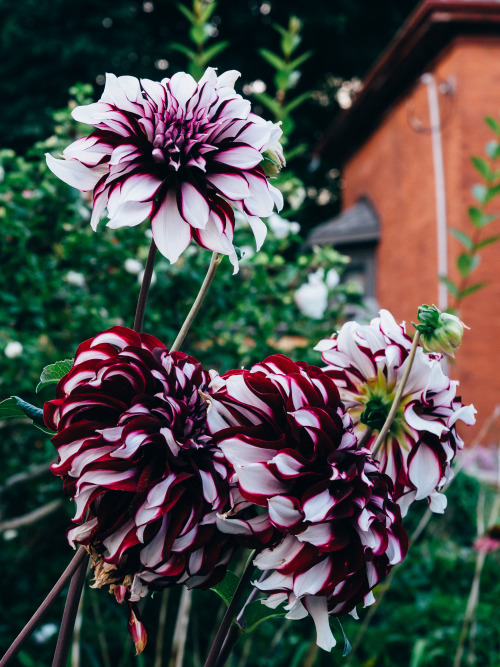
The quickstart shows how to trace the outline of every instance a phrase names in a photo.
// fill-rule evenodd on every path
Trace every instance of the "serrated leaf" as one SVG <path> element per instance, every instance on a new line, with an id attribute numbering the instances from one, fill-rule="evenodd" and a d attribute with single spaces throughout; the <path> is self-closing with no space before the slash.
<path id="1" fill-rule="evenodd" d="M 313 55 L 313 51 L 307 51 L 289 63 L 288 67 L 292 70 L 296 69 Z"/>
<path id="2" fill-rule="evenodd" d="M 485 180 L 490 181 L 492 180 L 492 173 L 490 167 L 486 161 L 482 157 L 472 156 L 471 160 L 474 166 L 478 172 Z"/>
<path id="3" fill-rule="evenodd" d="M 253 601 L 245 609 L 244 616 L 245 628 L 245 632 L 252 632 L 260 623 L 269 618 L 284 617 L 287 612 L 282 609 L 272 609 L 264 605 L 259 601 Z"/>
<path id="4" fill-rule="evenodd" d="M 0 419 L 23 418 L 26 416 L 24 412 L 20 407 L 17 400 L 13 396 L 0 402 Z"/>
<path id="5" fill-rule="evenodd" d="M 292 100 L 284 107 L 286 113 L 290 113 L 299 106 L 311 98 L 311 91 L 306 91 L 308 92 L 303 93 Z"/>
<path id="6" fill-rule="evenodd" d="M 488 116 L 486 118 L 485 116 L 485 121 L 488 125 L 496 134 L 500 136 L 500 125 L 498 121 L 492 117 Z"/>
<path id="7" fill-rule="evenodd" d="M 472 250 L 474 247 L 474 243 L 472 239 L 466 234 L 460 230 L 454 228 L 450 228 L 450 233 L 465 246 L 468 250 Z"/>
<path id="8" fill-rule="evenodd" d="M 40 377 L 40 381 L 36 388 L 36 393 L 48 385 L 56 383 L 72 369 L 74 359 L 67 359 L 56 362 L 45 367 L 42 372 Z"/>
<path id="9" fill-rule="evenodd" d="M 485 286 L 486 286 L 487 282 L 486 281 L 482 281 L 482 282 L 477 283 L 468 287 L 460 292 L 459 297 L 459 298 L 463 298 L 477 291 Z"/>
<path id="10" fill-rule="evenodd" d="M 496 242 L 500 240 L 500 234 L 498 234 L 486 238 L 476 244 L 475 247 L 476 250 L 481 249 Z"/>
<path id="11" fill-rule="evenodd" d="M 457 298 L 459 298 L 460 292 L 459 288 L 457 287 L 453 281 L 448 278 L 444 276 L 440 276 L 440 281 L 445 285 L 452 295 L 456 297 Z"/>
<path id="12" fill-rule="evenodd" d="M 487 143 L 485 147 L 486 152 L 491 159 L 495 160 L 499 158 L 500 156 L 500 144 L 497 140 L 492 140 Z"/>
<path id="13" fill-rule="evenodd" d="M 196 52 L 191 49 L 180 43 L 174 42 L 169 45 L 171 49 L 178 51 L 182 53 L 188 57 L 188 58 L 193 59 L 197 56 Z"/>
<path id="14" fill-rule="evenodd" d="M 472 254 L 464 253 L 457 258 L 457 267 L 461 275 L 464 277 L 468 276 L 479 265 L 480 261 L 480 256 Z"/>
<path id="15" fill-rule="evenodd" d="M 233 597 L 240 580 L 238 576 L 234 572 L 228 571 L 225 576 L 223 580 L 218 584 L 210 589 L 220 596 L 227 606 L 228 606 L 231 601 Z"/>
<path id="16" fill-rule="evenodd" d="M 481 204 L 485 204 L 487 200 L 488 192 L 488 188 L 483 185 L 477 184 L 472 187 L 472 193 L 476 200 Z"/>
<path id="17" fill-rule="evenodd" d="M 282 70 L 287 69 L 287 63 L 281 58 L 276 54 L 265 48 L 262 48 L 257 51 L 261 56 L 264 59 L 278 71 Z"/>
<path id="18" fill-rule="evenodd" d="M 198 57 L 198 63 L 201 65 L 205 65 L 212 59 L 217 55 L 228 47 L 229 41 L 226 40 L 215 44 L 204 51 Z"/>

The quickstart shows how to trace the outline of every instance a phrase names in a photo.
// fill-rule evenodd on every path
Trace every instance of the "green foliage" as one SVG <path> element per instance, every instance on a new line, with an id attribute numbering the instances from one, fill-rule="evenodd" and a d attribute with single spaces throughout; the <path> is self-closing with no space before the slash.
<path id="1" fill-rule="evenodd" d="M 47 386 L 58 382 L 71 368 L 73 364 L 74 359 L 68 359 L 56 362 L 45 367 L 41 373 L 40 380 L 36 388 L 37 393 Z"/>
<path id="2" fill-rule="evenodd" d="M 214 592 L 224 601 L 227 607 L 231 601 L 233 597 L 239 582 L 239 578 L 234 572 L 228 571 L 226 575 L 222 581 L 210 589 Z"/>
<path id="3" fill-rule="evenodd" d="M 464 247 L 466 251 L 458 256 L 456 260 L 456 265 L 461 278 L 459 282 L 454 282 L 449 276 L 441 276 L 440 279 L 454 298 L 453 310 L 457 311 L 463 299 L 473 294 L 488 284 L 483 281 L 469 284 L 470 277 L 480 264 L 480 251 L 500 240 L 500 234 L 495 234 L 482 238 L 481 230 L 498 218 L 498 214 L 486 212 L 486 206 L 500 194 L 500 171 L 497 163 L 500 159 L 500 143 L 495 139 L 486 144 L 485 148 L 488 160 L 478 156 L 472 156 L 471 161 L 484 182 L 473 186 L 471 192 L 479 205 L 468 208 L 468 215 L 472 228 L 471 236 L 460 229 L 450 228 L 450 232 Z M 492 117 L 486 117 L 485 122 L 500 139 L 500 123 Z"/>

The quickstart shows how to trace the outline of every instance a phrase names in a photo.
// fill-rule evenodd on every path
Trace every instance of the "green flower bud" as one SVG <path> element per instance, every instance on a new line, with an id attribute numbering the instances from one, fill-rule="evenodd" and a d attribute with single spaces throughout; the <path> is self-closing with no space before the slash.
<path id="1" fill-rule="evenodd" d="M 465 326 L 458 317 L 449 313 L 442 312 L 435 306 L 422 305 L 418 311 L 418 318 L 419 324 L 413 324 L 420 333 L 422 345 L 429 351 L 433 352 L 444 353 L 454 357 L 454 352 L 461 344 Z"/>
<path id="2" fill-rule="evenodd" d="M 277 176 L 282 168 L 286 163 L 283 154 L 281 145 L 277 141 L 274 146 L 266 150 L 263 154 L 263 160 L 262 165 L 265 174 L 268 178 Z"/>

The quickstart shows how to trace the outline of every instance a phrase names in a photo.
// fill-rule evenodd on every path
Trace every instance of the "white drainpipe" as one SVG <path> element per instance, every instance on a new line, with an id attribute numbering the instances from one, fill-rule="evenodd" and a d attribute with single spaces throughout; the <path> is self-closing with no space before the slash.
<path id="1" fill-rule="evenodd" d="M 421 76 L 421 81 L 427 88 L 428 103 L 431 135 L 435 186 L 436 217 L 437 229 L 437 276 L 448 276 L 447 222 L 445 181 L 440 112 L 439 107 L 438 88 L 434 76 L 429 72 Z M 448 307 L 448 289 L 439 279 L 438 284 L 438 306 L 442 311 Z"/>

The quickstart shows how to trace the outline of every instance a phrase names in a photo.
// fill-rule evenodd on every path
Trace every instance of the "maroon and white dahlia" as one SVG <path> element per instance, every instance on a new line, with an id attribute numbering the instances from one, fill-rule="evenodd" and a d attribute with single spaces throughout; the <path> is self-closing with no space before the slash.
<path id="1" fill-rule="evenodd" d="M 262 166 L 263 154 L 268 152 L 284 164 L 283 154 L 278 141 L 282 133 L 278 124 L 267 122 L 251 112 L 250 103 L 234 92 L 234 84 L 240 73 L 230 70 L 218 76 L 213 68 L 208 68 L 198 83 L 187 73 L 180 72 L 159 82 L 127 76 L 107 75 L 105 89 L 99 102 L 75 108 L 71 114 L 77 121 L 95 126 L 93 133 L 74 142 L 64 150 L 62 161 L 47 154 L 47 165 L 57 176 L 70 185 L 83 191 L 93 191 L 93 211 L 91 222 L 94 231 L 105 209 L 109 218 L 108 227 L 115 228 L 136 225 L 150 217 L 153 238 L 161 253 L 173 263 L 193 240 L 203 247 L 229 256 L 236 270 L 238 263 L 233 243 L 234 207 L 245 216 L 252 228 L 259 249 L 266 235 L 266 227 L 261 218 L 271 214 L 275 205 L 279 210 L 283 204 L 280 192 L 268 182 Z"/>
<path id="2" fill-rule="evenodd" d="M 468 424 L 475 422 L 473 405 L 463 406 L 456 394 L 458 382 L 450 380 L 444 372 L 441 354 L 426 353 L 419 345 L 396 416 L 377 456 L 383 472 L 390 476 L 394 484 L 394 496 L 405 515 L 412 501 L 427 498 L 433 512 L 443 512 L 446 507 L 446 497 L 438 492 L 453 475 L 451 465 L 458 449 L 463 448 L 463 442 L 456 430 L 456 421 L 461 420 Z M 412 341 L 405 331 L 405 324 L 398 325 L 389 311 L 381 310 L 378 318 L 363 326 L 355 322 L 348 322 L 330 339 L 322 340 L 314 349 L 321 351 L 326 373 L 336 381 L 342 400 L 353 422 L 357 436 L 361 437 L 369 426 L 374 433 L 365 443 L 369 450 L 373 447 L 378 433 L 387 418 L 397 387 L 405 371 Z"/>
<path id="3" fill-rule="evenodd" d="M 319 645 L 329 651 L 335 643 L 328 621 L 328 615 L 355 614 L 356 605 L 373 603 L 372 589 L 407 552 L 407 536 L 402 526 L 399 506 L 392 500 L 392 482 L 378 468 L 366 449 L 358 449 L 350 418 L 344 411 L 335 382 L 321 369 L 276 354 L 247 370 L 237 370 L 213 379 L 210 389 L 209 427 L 216 442 L 232 467 L 232 507 L 218 519 L 221 531 L 242 535 L 247 543 L 264 541 L 266 545 L 255 558 L 255 565 L 262 570 L 272 570 L 270 576 L 255 585 L 270 594 L 264 603 L 273 607 L 285 602 L 289 618 L 301 618 L 310 613 L 316 624 Z"/>
<path id="4" fill-rule="evenodd" d="M 60 459 L 51 470 L 64 479 L 64 492 L 76 501 L 75 527 L 68 532 L 69 543 L 84 545 L 93 556 L 97 586 L 111 584 L 119 601 L 135 602 L 146 593 L 176 583 L 203 588 L 211 586 L 223 577 L 232 552 L 232 540 L 216 529 L 216 514 L 225 510 L 228 497 L 228 472 L 224 458 L 209 434 L 206 421 L 207 405 L 200 392 L 207 391 L 209 376 L 195 359 L 181 352 L 169 352 L 161 342 L 152 336 L 115 326 L 78 346 L 73 368 L 58 382 L 56 399 L 45 403 L 44 418 L 47 426 L 58 432 L 52 439 Z"/>

